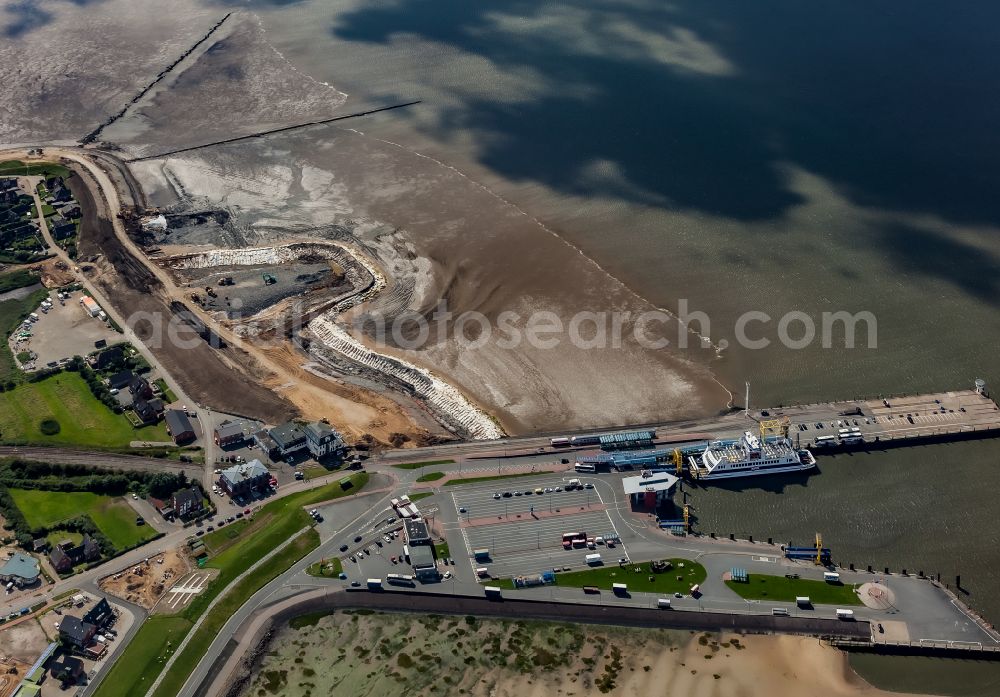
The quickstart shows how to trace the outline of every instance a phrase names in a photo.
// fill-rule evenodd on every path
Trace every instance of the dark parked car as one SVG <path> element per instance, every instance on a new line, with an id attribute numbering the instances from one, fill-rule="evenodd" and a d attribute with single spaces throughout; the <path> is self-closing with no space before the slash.
<path id="1" fill-rule="evenodd" d="M 342 545 L 341 544 L 340 551 L 342 552 L 346 552 L 348 549 L 348 545 L 346 544 Z"/>

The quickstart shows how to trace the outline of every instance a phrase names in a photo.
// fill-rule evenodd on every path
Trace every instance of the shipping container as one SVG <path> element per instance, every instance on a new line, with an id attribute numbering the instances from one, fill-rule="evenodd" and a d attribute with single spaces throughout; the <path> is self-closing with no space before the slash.
<path id="1" fill-rule="evenodd" d="M 621 583 L 612 583 L 612 591 L 617 595 L 627 595 L 627 584 Z"/>
<path id="2" fill-rule="evenodd" d="M 382 590 L 382 579 L 378 578 L 368 578 L 367 581 L 367 586 L 369 590 Z"/>
<path id="3" fill-rule="evenodd" d="M 854 611 L 849 609 L 837 609 L 836 614 L 837 618 L 843 620 L 854 620 Z"/>
<path id="4" fill-rule="evenodd" d="M 787 616 L 790 614 L 786 608 L 771 608 L 772 615 L 777 616 Z"/>
<path id="5" fill-rule="evenodd" d="M 489 598 L 494 598 L 498 599 L 502 597 L 502 591 L 500 587 L 492 586 L 485 586 L 484 589 L 485 596 Z"/>
<path id="6" fill-rule="evenodd" d="M 796 604 L 800 607 L 807 607 L 811 606 L 811 599 L 807 596 L 796 596 Z"/>
<path id="7" fill-rule="evenodd" d="M 657 607 L 661 609 L 671 609 L 671 600 L 667 598 L 659 598 L 657 601 Z"/>

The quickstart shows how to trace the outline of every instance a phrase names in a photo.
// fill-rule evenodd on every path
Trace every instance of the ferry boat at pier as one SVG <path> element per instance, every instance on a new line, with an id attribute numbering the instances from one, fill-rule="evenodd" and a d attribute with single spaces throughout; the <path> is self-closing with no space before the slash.
<path id="1" fill-rule="evenodd" d="M 797 450 L 787 437 L 778 436 L 763 438 L 747 430 L 739 440 L 710 441 L 703 452 L 689 456 L 688 461 L 689 472 L 694 479 L 707 480 L 801 471 L 815 467 L 816 459 L 808 449 Z"/>

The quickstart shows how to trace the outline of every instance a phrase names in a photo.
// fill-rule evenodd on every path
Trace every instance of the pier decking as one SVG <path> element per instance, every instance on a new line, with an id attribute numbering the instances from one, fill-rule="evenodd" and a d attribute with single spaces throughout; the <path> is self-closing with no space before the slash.
<path id="1" fill-rule="evenodd" d="M 971 390 L 918 395 L 835 403 L 831 405 L 833 414 L 819 429 L 820 421 L 810 422 L 797 421 L 792 417 L 791 435 L 803 445 L 816 445 L 816 438 L 823 436 L 837 436 L 841 428 L 858 429 L 864 440 L 854 446 L 870 446 L 875 443 L 922 439 L 955 440 L 974 435 L 1000 434 L 1000 410 L 991 398 Z"/>

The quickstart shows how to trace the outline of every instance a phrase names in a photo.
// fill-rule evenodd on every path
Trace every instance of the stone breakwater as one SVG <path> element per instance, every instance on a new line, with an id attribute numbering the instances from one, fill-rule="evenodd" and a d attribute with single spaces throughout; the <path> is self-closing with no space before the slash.
<path id="1" fill-rule="evenodd" d="M 391 382 L 401 383 L 409 392 L 427 405 L 438 419 L 450 430 L 473 439 L 496 439 L 505 436 L 504 432 L 490 416 L 470 402 L 457 388 L 425 369 L 398 358 L 381 354 L 365 346 L 335 321 L 339 315 L 376 295 L 386 287 L 386 279 L 375 264 L 362 253 L 348 245 L 331 243 L 321 244 L 302 243 L 270 247 L 235 249 L 221 249 L 162 259 L 160 263 L 171 269 L 202 269 L 220 266 L 273 265 L 294 262 L 309 256 L 338 261 L 343 265 L 348 278 L 359 291 L 340 299 L 306 325 L 309 332 L 322 346 L 349 361 L 386 377 Z"/>

